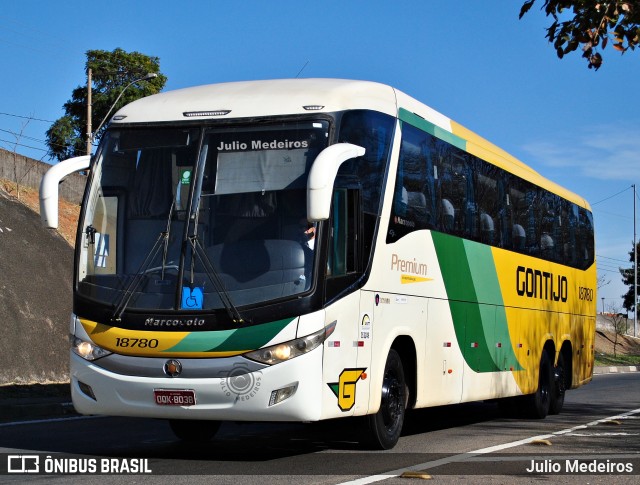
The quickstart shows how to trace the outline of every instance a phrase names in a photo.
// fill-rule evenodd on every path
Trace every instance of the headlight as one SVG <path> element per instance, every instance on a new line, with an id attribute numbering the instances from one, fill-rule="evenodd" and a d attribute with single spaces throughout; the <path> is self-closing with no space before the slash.
<path id="1" fill-rule="evenodd" d="M 112 353 L 98 346 L 91 342 L 83 340 L 79 338 L 71 336 L 71 347 L 73 352 L 84 359 L 89 361 L 93 361 L 100 358 Z"/>
<path id="2" fill-rule="evenodd" d="M 272 365 L 283 362 L 307 353 L 318 347 L 334 332 L 337 321 L 334 321 L 323 329 L 310 335 L 286 342 L 263 348 L 244 354 L 244 357 L 266 364 Z"/>

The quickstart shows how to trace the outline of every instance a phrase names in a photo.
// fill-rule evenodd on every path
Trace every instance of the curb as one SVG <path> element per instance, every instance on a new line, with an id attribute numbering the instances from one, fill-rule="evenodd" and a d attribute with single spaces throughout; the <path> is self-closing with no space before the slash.
<path id="1" fill-rule="evenodd" d="M 638 372 L 640 371 L 640 367 L 636 366 L 600 366 L 594 368 L 594 375 L 600 374 L 621 373 L 625 373 Z"/>

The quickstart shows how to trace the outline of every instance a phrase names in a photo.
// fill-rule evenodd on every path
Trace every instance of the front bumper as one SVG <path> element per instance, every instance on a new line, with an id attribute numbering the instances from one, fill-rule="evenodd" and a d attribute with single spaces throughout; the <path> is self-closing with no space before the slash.
<path id="1" fill-rule="evenodd" d="M 71 388 L 74 407 L 80 414 L 176 419 L 252 421 L 316 421 L 320 419 L 322 409 L 322 345 L 309 353 L 282 363 L 257 370 L 247 362 L 245 369 L 240 368 L 243 364 L 235 364 L 234 369 L 221 377 L 173 378 L 166 376 L 145 376 L 125 375 L 99 366 L 100 361 L 89 362 L 71 352 Z M 157 405 L 154 398 L 154 389 L 183 390 L 195 390 L 196 404 L 191 406 Z M 296 385 L 295 394 L 280 403 L 269 405 L 273 391 Z M 203 359 L 194 359 L 201 368 L 207 364 Z M 211 359 L 212 365 L 219 366 L 222 359 Z M 157 359 L 160 367 L 168 359 Z M 188 366 L 189 359 L 179 359 Z M 240 381 L 233 380 L 240 375 Z"/>

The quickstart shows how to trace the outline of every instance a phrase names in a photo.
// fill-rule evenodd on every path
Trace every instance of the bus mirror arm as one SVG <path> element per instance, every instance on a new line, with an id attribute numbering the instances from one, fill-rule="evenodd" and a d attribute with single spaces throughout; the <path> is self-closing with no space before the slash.
<path id="1" fill-rule="evenodd" d="M 90 165 L 90 155 L 85 155 L 78 157 L 70 158 L 52 166 L 44 175 L 41 181 L 40 188 L 40 210 L 41 220 L 45 228 L 57 229 L 58 225 L 58 204 L 59 200 L 58 193 L 59 191 L 58 186 L 62 179 L 73 172 L 88 169 Z"/>
<path id="2" fill-rule="evenodd" d="M 328 219 L 329 217 L 334 182 L 338 171 L 342 163 L 348 160 L 365 155 L 366 149 L 357 145 L 346 143 L 338 143 L 325 148 L 316 158 L 311 168 L 308 179 L 307 190 L 307 218 L 309 222 L 315 222 Z"/>

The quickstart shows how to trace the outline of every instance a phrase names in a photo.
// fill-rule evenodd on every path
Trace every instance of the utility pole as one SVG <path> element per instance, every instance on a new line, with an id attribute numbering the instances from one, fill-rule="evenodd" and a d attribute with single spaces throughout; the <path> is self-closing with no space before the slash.
<path id="1" fill-rule="evenodd" d="M 87 85 L 87 130 L 86 137 L 87 143 L 86 154 L 91 156 L 92 148 L 92 69 L 88 68 L 87 74 L 88 78 Z"/>
<path id="2" fill-rule="evenodd" d="M 634 236 L 633 240 L 634 258 L 634 336 L 638 338 L 638 321 L 637 317 L 638 311 L 637 306 L 638 302 L 637 287 L 638 277 L 637 270 L 637 255 L 636 232 L 636 185 L 634 184 L 632 185 L 633 189 L 634 215 Z"/>

